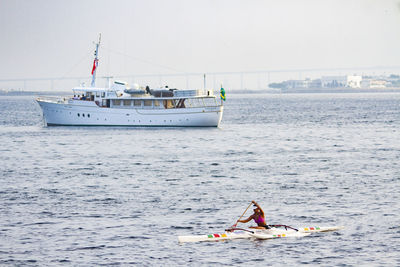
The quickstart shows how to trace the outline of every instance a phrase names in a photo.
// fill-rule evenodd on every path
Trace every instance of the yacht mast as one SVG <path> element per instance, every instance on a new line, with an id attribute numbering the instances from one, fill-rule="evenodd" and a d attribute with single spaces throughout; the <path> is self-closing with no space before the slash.
<path id="1" fill-rule="evenodd" d="M 96 42 L 96 49 L 94 55 L 95 56 L 93 64 L 92 73 L 91 71 L 92 76 L 91 87 L 95 87 L 96 69 L 97 71 L 98 61 L 98 49 L 100 44 L 101 38 L 101 34 L 99 34 L 99 39 L 97 44 Z"/>

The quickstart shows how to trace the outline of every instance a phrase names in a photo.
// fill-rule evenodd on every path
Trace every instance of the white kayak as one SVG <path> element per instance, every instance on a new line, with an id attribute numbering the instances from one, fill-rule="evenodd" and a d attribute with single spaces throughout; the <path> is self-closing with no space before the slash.
<path id="1" fill-rule="evenodd" d="M 322 227 L 305 227 L 297 229 L 287 226 L 283 226 L 277 227 L 273 227 L 269 229 L 255 229 L 251 228 L 247 229 L 235 228 L 230 231 L 226 231 L 222 233 L 217 233 L 205 235 L 178 236 L 178 241 L 181 243 L 189 242 L 212 241 L 216 241 L 236 239 L 248 239 L 252 238 L 257 239 L 269 239 L 287 237 L 303 237 L 309 235 L 314 232 L 322 232 L 335 231 L 339 230 L 343 228 L 342 226 Z"/>

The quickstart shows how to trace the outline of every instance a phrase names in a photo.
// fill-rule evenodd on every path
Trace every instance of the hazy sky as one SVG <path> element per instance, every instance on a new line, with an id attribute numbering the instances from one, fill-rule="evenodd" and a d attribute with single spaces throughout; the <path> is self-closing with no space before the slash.
<path id="1" fill-rule="evenodd" d="M 67 0 L 0 0 L 0 79 L 34 77 L 86 76 L 90 74 L 94 47 L 93 43 L 102 33 L 99 74 L 103 75 L 188 72 L 213 72 L 288 69 L 325 68 L 379 66 L 400 66 L 400 1 L 382 0 L 336 0 L 332 1 L 312 0 L 241 0 L 112 0 Z"/>

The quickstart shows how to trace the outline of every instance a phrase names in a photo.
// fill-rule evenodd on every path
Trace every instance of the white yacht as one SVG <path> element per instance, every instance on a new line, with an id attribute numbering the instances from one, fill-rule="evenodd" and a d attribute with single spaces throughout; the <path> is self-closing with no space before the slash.
<path id="1" fill-rule="evenodd" d="M 147 86 L 130 88 L 124 82 L 115 82 L 107 88 L 100 88 L 95 86 L 96 73 L 98 65 L 98 49 L 101 42 L 96 43 L 95 57 L 92 72 L 92 81 L 90 87 L 79 87 L 73 88 L 74 96 L 66 98 L 44 97 L 38 97 L 36 100 L 42 109 L 45 122 L 48 126 L 58 125 L 71 126 L 144 126 L 171 127 L 180 126 L 217 127 L 221 122 L 223 111 L 223 101 L 225 97 L 225 92 L 221 87 L 221 99 L 213 94 L 213 90 L 200 89 L 196 90 L 185 90 L 169 89 L 168 87 L 152 89 Z"/>

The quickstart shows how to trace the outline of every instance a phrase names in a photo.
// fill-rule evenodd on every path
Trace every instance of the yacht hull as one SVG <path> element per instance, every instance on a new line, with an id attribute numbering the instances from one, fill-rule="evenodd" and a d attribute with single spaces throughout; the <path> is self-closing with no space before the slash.
<path id="1" fill-rule="evenodd" d="M 109 108 L 99 107 L 93 102 L 87 102 L 83 105 L 71 104 L 67 102 L 57 103 L 38 99 L 36 100 L 42 109 L 45 122 L 48 126 L 133 126 L 138 127 L 142 126 L 165 127 L 218 127 L 222 118 L 223 106 L 209 107 L 183 108 L 165 109 L 139 109 Z"/>

